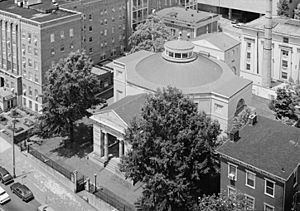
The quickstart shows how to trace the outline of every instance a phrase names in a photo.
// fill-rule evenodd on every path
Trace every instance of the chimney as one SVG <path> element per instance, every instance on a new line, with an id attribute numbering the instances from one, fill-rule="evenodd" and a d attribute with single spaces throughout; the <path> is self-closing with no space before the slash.
<path id="1" fill-rule="evenodd" d="M 268 88 L 272 87 L 271 86 L 271 81 L 272 53 L 272 0 L 266 0 L 267 2 L 267 9 L 265 17 L 264 34 L 264 39 L 263 56 L 263 60 L 262 79 L 262 86 Z"/>
<path id="2" fill-rule="evenodd" d="M 233 142 L 237 142 L 239 139 L 239 131 L 240 130 L 236 129 L 233 128 L 229 133 L 229 140 Z"/>
<path id="3" fill-rule="evenodd" d="M 248 120 L 250 121 L 248 121 L 250 125 L 255 125 L 257 122 L 257 117 L 256 113 L 253 113 L 249 115 Z"/>

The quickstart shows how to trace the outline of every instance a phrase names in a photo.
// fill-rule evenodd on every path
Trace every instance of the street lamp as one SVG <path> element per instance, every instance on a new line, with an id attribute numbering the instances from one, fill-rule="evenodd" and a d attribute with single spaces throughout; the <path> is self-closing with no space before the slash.
<path id="1" fill-rule="evenodd" d="M 12 141 L 12 153 L 13 159 L 12 157 L 13 161 L 13 177 L 16 178 L 15 169 L 15 147 L 14 140 L 15 126 L 17 119 L 16 121 L 16 116 L 15 112 L 17 111 L 13 110 L 12 110 L 11 114 L 13 115 L 11 115 L 13 118 L 13 126 Z"/>
<path id="2" fill-rule="evenodd" d="M 94 174 L 94 178 L 95 186 L 95 193 L 97 191 L 97 187 L 96 182 L 97 174 Z"/>

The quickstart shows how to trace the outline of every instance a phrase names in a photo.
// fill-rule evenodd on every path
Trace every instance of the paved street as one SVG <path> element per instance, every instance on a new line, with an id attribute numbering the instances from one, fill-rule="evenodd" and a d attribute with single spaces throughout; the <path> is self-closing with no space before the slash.
<path id="1" fill-rule="evenodd" d="M 9 187 L 4 187 L 12 198 L 12 200 L 6 204 L 0 207 L 4 208 L 5 211 L 12 211 L 17 210 L 23 211 L 25 210 L 27 211 L 36 210 L 37 205 L 46 203 L 53 207 L 55 210 L 62 211 L 60 210 L 69 211 L 94 211 L 95 209 L 88 204 L 86 202 L 63 185 L 63 181 L 61 178 L 55 177 L 51 175 L 37 162 L 28 157 L 24 154 L 20 152 L 16 146 L 16 174 L 17 178 L 14 180 L 23 183 L 30 188 L 33 193 L 36 199 L 28 203 L 23 202 L 17 198 L 9 191 Z M 12 147 L 7 141 L 0 137 L 0 165 L 4 167 L 12 174 Z"/>
<path id="2" fill-rule="evenodd" d="M 11 199 L 10 201 L 0 206 L 3 210 L 7 211 L 17 211 L 21 210 L 32 211 L 36 211 L 38 207 L 40 204 L 36 199 L 32 200 L 27 203 L 22 201 L 19 197 L 12 193 L 9 187 L 10 187 L 11 184 L 6 186 L 2 184 L 0 186 L 6 190 L 6 191 L 9 195 Z M 1 208 L 0 210 L 1 211 L 2 211 Z"/>

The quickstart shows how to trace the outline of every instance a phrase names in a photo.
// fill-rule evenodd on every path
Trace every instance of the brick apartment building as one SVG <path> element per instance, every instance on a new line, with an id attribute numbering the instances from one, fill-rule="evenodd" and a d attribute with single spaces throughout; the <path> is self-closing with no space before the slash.
<path id="1" fill-rule="evenodd" d="M 41 1 L 37 0 L 21 1 L 15 2 L 12 0 L 0 1 L 0 85 L 2 89 L 9 90 L 17 97 L 18 104 L 36 112 L 40 111 L 42 103 L 42 98 L 38 96 L 42 93 L 42 88 L 45 82 L 45 72 L 62 58 L 67 57 L 70 52 L 81 48 L 80 35 L 80 25 L 81 13 L 59 8 L 57 4 L 48 0 Z"/>
<path id="2" fill-rule="evenodd" d="M 62 6 L 61 7 L 69 9 L 78 11 L 82 13 L 81 40 L 82 44 L 82 48 L 84 48 L 95 64 L 99 63 L 99 62 L 108 58 L 113 58 L 122 55 L 125 50 L 126 50 L 128 37 L 126 25 L 126 0 L 86 0 L 82 1 L 76 0 L 78 1 L 61 2 Z"/>
<path id="3" fill-rule="evenodd" d="M 244 193 L 249 203 L 253 208 L 253 210 L 266 211 L 291 211 L 292 207 L 300 204 L 300 129 L 285 125 L 277 121 L 258 116 L 256 124 L 249 124 L 242 128 L 239 133 L 239 138 L 233 141 L 228 141 L 217 150 L 220 155 L 221 167 L 221 191 L 225 191 L 229 195 L 237 191 Z"/>

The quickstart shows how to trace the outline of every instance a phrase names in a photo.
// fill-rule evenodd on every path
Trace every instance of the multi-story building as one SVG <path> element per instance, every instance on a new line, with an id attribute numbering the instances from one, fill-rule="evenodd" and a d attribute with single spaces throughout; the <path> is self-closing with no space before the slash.
<path id="1" fill-rule="evenodd" d="M 177 36 L 181 33 L 181 36 L 186 39 L 187 38 L 194 38 L 207 33 L 218 32 L 218 20 L 221 18 L 216 14 L 180 7 L 172 7 L 170 8 L 166 8 L 159 11 L 155 13 L 169 29 L 172 35 Z"/>
<path id="2" fill-rule="evenodd" d="M 286 125 L 280 122 L 259 116 L 252 116 L 250 123 L 241 129 L 238 136 L 233 137 L 233 140 L 227 141 L 217 150 L 220 155 L 221 171 L 221 192 L 225 191 L 229 195 L 233 193 L 239 192 L 244 194 L 249 204 L 254 210 L 269 211 L 290 211 L 292 207 L 300 203 L 299 195 L 300 187 L 300 129 Z"/>
<path id="3" fill-rule="evenodd" d="M 83 1 L 79 0 L 77 1 L 70 1 L 66 3 L 62 3 L 62 7 L 65 8 L 78 11 L 82 13 L 82 23 L 81 36 L 82 48 L 84 48 L 95 64 L 99 63 L 99 62 L 108 58 L 113 58 L 122 55 L 127 47 L 127 42 L 128 38 L 126 20 L 126 0 L 87 0 Z"/>
<path id="4" fill-rule="evenodd" d="M 127 17 L 128 33 L 131 34 L 135 29 L 137 25 L 144 22 L 153 11 L 157 11 L 166 8 L 176 6 L 181 6 L 187 8 L 191 8 L 196 9 L 197 4 L 196 0 L 126 0 L 127 2 L 127 13 L 128 11 Z"/>
<path id="5" fill-rule="evenodd" d="M 300 20 L 278 17 L 273 17 L 272 38 L 272 51 L 271 74 L 271 78 L 273 82 L 282 81 L 280 82 L 288 81 L 293 82 L 298 84 L 300 81 Z M 264 29 L 265 21 L 265 17 L 262 17 L 240 27 L 242 28 L 241 42 L 241 76 L 251 80 L 254 82 L 254 93 L 260 95 L 259 89 L 262 85 L 263 59 Z"/>
<path id="6" fill-rule="evenodd" d="M 45 84 L 46 77 L 45 72 L 62 58 L 67 57 L 70 52 L 81 48 L 80 37 L 80 25 L 81 14 L 79 13 L 59 8 L 57 4 L 50 1 L 52 0 L 34 1 L 15 2 L 12 0 L 0 1 L 0 83 L 1 87 L 12 90 L 17 96 L 18 104 L 37 112 L 41 110 L 42 100 L 41 96 L 44 83 Z"/>
<path id="7" fill-rule="evenodd" d="M 265 14 L 267 6 L 268 1 L 266 0 L 211 0 L 198 0 L 198 9 L 205 11 L 208 11 L 221 14 L 230 19 L 234 18 L 239 19 L 246 21 L 257 18 L 262 14 Z M 298 0 L 288 0 L 290 17 L 292 17 L 293 13 L 293 9 L 295 9 L 297 5 L 300 1 Z M 277 14 L 277 5 L 280 0 L 273 0 L 272 5 L 273 16 Z"/>
<path id="8" fill-rule="evenodd" d="M 231 36 L 223 32 L 217 32 L 219 33 L 215 33 L 205 34 L 200 36 L 196 38 L 191 42 L 195 45 L 194 52 L 205 54 L 208 56 L 213 57 L 220 60 L 224 62 L 231 67 L 232 70 L 235 75 L 240 75 L 240 41 L 239 41 Z"/>

